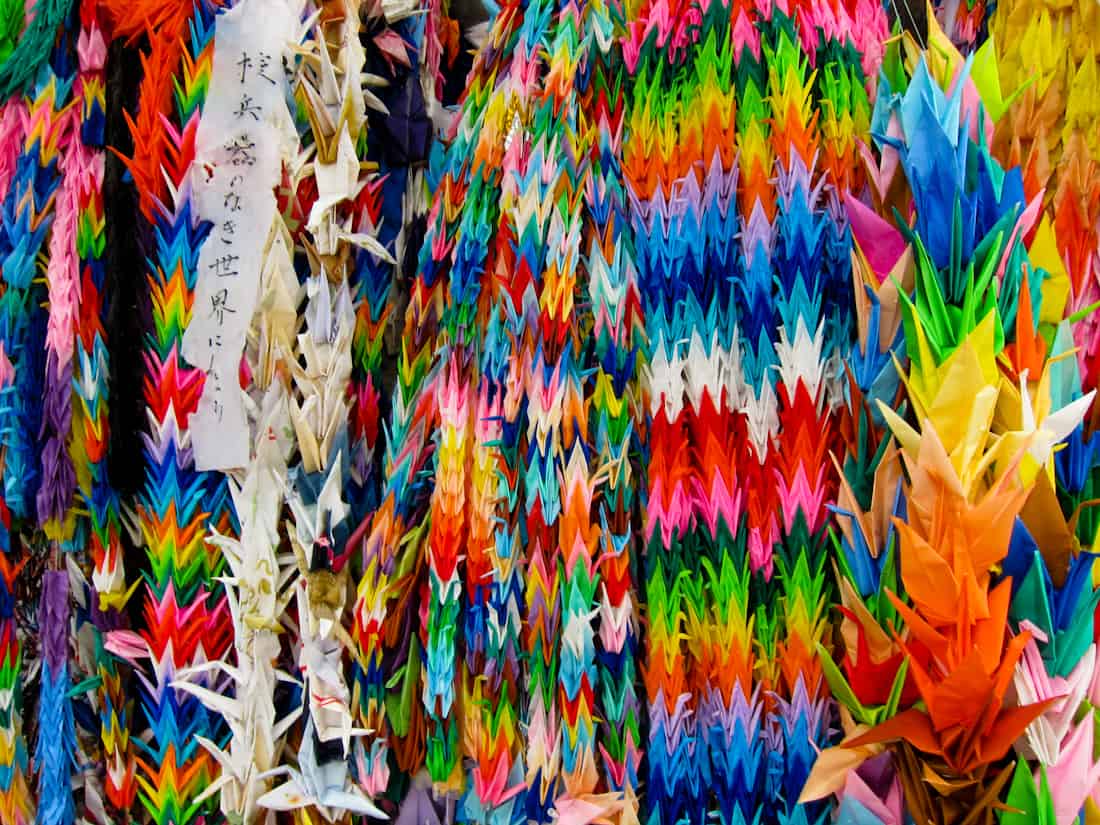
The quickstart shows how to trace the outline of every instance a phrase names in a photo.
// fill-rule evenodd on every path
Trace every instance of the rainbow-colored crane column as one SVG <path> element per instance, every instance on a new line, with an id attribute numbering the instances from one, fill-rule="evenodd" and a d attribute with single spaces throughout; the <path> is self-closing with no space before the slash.
<path id="1" fill-rule="evenodd" d="M 126 163 L 139 187 L 141 212 L 152 231 L 148 276 L 153 326 L 145 341 L 145 397 L 150 429 L 143 444 L 147 475 L 138 508 L 149 567 L 145 582 L 144 623 L 139 633 L 115 632 L 116 648 L 126 650 L 133 661 L 149 656 L 151 671 L 139 676 L 141 706 L 152 736 L 137 742 L 137 797 L 154 822 L 181 825 L 202 820 L 203 812 L 217 810 L 216 800 L 196 801 L 215 776 L 214 762 L 195 737 L 217 740 L 219 724 L 198 698 L 171 686 L 179 670 L 225 656 L 231 641 L 231 619 L 215 579 L 223 564 L 217 549 L 206 544 L 208 524 L 214 522 L 221 533 L 231 532 L 224 479 L 195 471 L 187 423 L 201 396 L 202 374 L 183 362 L 180 351 L 183 334 L 191 318 L 199 251 L 209 229 L 197 221 L 191 203 L 189 181 L 196 131 L 212 70 L 215 5 L 207 0 L 188 6 L 149 1 L 142 10 L 158 24 L 150 33 L 138 114 L 130 120 L 136 152 Z M 114 18 L 127 24 L 115 31 L 123 37 L 145 32 L 142 14 L 118 14 Z"/>
<path id="2" fill-rule="evenodd" d="M 108 478 L 108 445 L 109 365 L 105 324 L 107 319 L 105 246 L 106 234 L 103 188 L 105 161 L 105 67 L 107 50 L 98 0 L 81 0 L 80 67 L 77 92 L 82 102 L 81 142 L 88 152 L 78 184 L 79 215 L 75 245 L 80 259 L 80 296 L 76 343 L 77 364 L 74 379 L 76 425 L 85 462 L 77 468 L 78 490 L 88 514 L 88 551 L 92 565 L 92 586 L 95 602 L 90 609 L 99 634 L 96 653 L 96 668 L 100 683 L 97 695 L 107 803 L 118 812 L 129 811 L 135 796 L 133 756 L 129 739 L 134 701 L 125 694 L 124 667 L 104 646 L 108 631 L 123 627 L 122 612 L 128 597 L 122 544 L 119 499 Z"/>

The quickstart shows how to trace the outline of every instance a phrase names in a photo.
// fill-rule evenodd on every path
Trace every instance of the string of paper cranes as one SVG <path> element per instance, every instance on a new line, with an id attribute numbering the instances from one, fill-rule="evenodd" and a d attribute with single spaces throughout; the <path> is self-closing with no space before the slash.
<path id="1" fill-rule="evenodd" d="M 1100 514 L 1100 94 L 1100 3 L 1076 0 L 499 0 L 0 0 L 0 825 L 312 825 L 394 821 L 398 825 L 1087 825 L 1100 823 L 1100 569 L 1093 566 Z"/>

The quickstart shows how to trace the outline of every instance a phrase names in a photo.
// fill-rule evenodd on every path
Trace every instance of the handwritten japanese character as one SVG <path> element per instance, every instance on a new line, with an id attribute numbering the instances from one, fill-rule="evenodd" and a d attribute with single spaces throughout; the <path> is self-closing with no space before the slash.
<path id="1" fill-rule="evenodd" d="M 224 325 L 225 313 L 235 314 L 236 310 L 228 307 L 228 290 L 224 288 L 211 295 L 211 316 L 217 319 L 219 325 Z"/>
<path id="2" fill-rule="evenodd" d="M 253 166 L 256 162 L 256 143 L 246 134 L 241 134 L 224 144 L 224 149 L 229 153 L 229 163 L 234 166 Z"/>
<path id="3" fill-rule="evenodd" d="M 235 114 L 238 120 L 248 115 L 258 122 L 260 118 L 261 107 L 255 103 L 252 95 L 244 94 L 242 96 Z"/>
<path id="4" fill-rule="evenodd" d="M 235 265 L 239 259 L 238 255 L 230 253 L 216 258 L 208 267 L 217 277 L 232 277 L 238 275 L 239 273 Z"/>

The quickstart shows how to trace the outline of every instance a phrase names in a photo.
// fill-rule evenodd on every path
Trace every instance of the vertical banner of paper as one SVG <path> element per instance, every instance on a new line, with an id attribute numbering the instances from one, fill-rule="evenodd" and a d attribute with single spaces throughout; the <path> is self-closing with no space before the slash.
<path id="1" fill-rule="evenodd" d="M 199 218 L 212 224 L 200 253 L 192 318 L 183 338 L 182 353 L 188 362 L 205 374 L 203 393 L 190 425 L 196 467 L 200 470 L 226 470 L 245 466 L 249 458 L 249 428 L 238 375 L 247 331 L 257 304 L 263 253 L 276 208 L 274 189 L 279 180 L 284 146 L 293 146 L 294 126 L 287 106 L 288 82 L 284 60 L 301 23 L 299 0 L 242 0 L 216 19 L 213 75 L 196 138 L 196 157 L 192 171 L 192 198 Z"/>

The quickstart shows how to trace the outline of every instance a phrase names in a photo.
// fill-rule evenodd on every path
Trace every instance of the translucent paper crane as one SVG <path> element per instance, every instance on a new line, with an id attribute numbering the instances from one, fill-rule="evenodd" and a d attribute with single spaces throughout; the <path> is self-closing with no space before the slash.
<path id="1" fill-rule="evenodd" d="M 384 820 L 387 816 L 356 788 L 350 786 L 346 762 L 320 760 L 316 751 L 316 732 L 311 718 L 307 717 L 297 769 L 286 766 L 280 766 L 265 774 L 264 778 L 281 775 L 289 776 L 288 780 L 259 798 L 259 804 L 274 811 L 290 811 L 310 806 L 315 807 L 326 821 L 333 822 L 343 818 L 347 812 Z"/>

